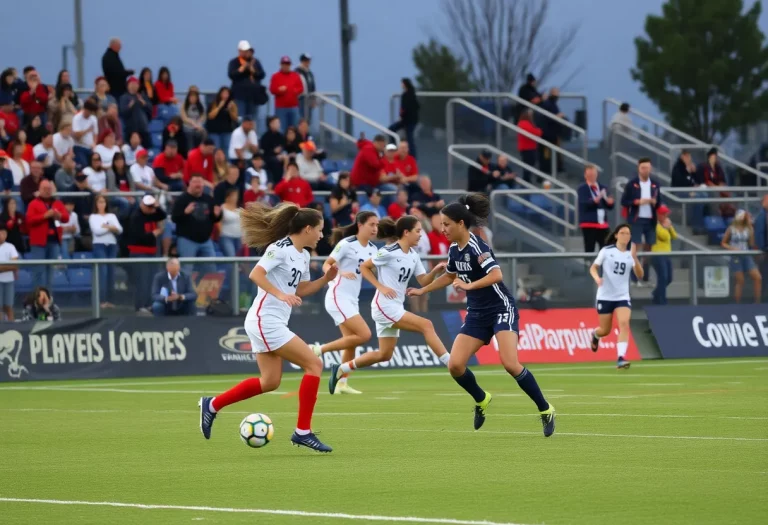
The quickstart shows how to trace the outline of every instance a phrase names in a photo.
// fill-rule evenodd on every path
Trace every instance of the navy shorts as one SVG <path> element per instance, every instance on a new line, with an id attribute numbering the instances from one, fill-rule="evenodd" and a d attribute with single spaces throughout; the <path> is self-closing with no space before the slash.
<path id="1" fill-rule="evenodd" d="M 652 219 L 644 218 L 638 218 L 630 225 L 631 233 L 631 242 L 639 245 L 643 243 L 643 237 L 645 240 L 645 244 L 652 245 L 656 243 L 656 226 Z"/>
<path id="2" fill-rule="evenodd" d="M 489 344 L 494 335 L 501 331 L 512 331 L 519 334 L 519 315 L 516 307 L 511 307 L 510 311 L 496 311 L 484 313 L 474 312 L 468 312 L 463 325 L 460 330 L 460 333 L 481 340 L 485 344 Z"/>
<path id="3" fill-rule="evenodd" d="M 596 303 L 596 309 L 599 314 L 612 314 L 615 309 L 622 307 L 631 308 L 631 302 L 628 300 L 615 301 L 598 300 Z"/>

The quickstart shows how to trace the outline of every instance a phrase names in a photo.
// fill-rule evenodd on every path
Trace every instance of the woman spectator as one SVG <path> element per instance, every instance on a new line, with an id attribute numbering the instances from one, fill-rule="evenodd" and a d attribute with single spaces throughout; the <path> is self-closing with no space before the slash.
<path id="1" fill-rule="evenodd" d="M 748 213 L 741 208 L 735 214 L 733 221 L 726 231 L 721 243 L 722 248 L 732 251 L 747 251 L 751 249 L 756 249 L 753 227 Z M 749 275 L 753 282 L 753 296 L 755 303 L 760 303 L 762 280 L 761 275 L 752 256 L 748 255 L 736 255 L 731 258 L 731 271 L 734 275 L 734 299 L 736 303 L 740 303 L 745 279 L 745 273 Z"/>
<path id="2" fill-rule="evenodd" d="M 350 176 L 349 172 L 341 172 L 338 177 L 337 185 L 333 188 L 329 197 L 329 201 L 331 212 L 335 227 L 341 227 L 351 225 L 354 221 L 354 217 L 359 208 L 356 192 L 351 186 Z"/>
<path id="3" fill-rule="evenodd" d="M 123 229 L 115 214 L 107 212 L 107 198 L 102 195 L 97 195 L 94 199 L 94 209 L 89 218 L 89 224 L 93 237 L 93 254 L 96 259 L 113 259 L 117 257 L 117 236 L 123 233 Z M 109 302 L 114 283 L 114 264 L 102 264 L 99 269 L 100 299 L 102 308 L 110 308 L 115 306 Z"/>
<path id="4" fill-rule="evenodd" d="M 58 321 L 61 319 L 59 307 L 53 301 L 51 294 L 48 289 L 42 286 L 38 286 L 26 300 L 24 304 L 23 321 Z"/>
<path id="5" fill-rule="evenodd" d="M 82 173 L 86 175 L 88 185 L 93 192 L 102 192 L 107 190 L 108 184 L 108 180 L 107 173 L 104 168 L 101 157 L 98 152 L 93 152 L 90 157 L 90 165 L 83 169 Z"/>
<path id="6" fill-rule="evenodd" d="M 154 87 L 157 98 L 157 104 L 160 104 L 168 106 L 173 106 L 174 114 L 176 110 L 175 106 L 178 104 L 178 100 L 175 96 L 174 87 L 168 67 L 162 66 L 158 72 L 158 80 L 155 82 Z"/>
<path id="7" fill-rule="evenodd" d="M 718 153 L 717 148 L 711 148 L 707 153 L 707 160 L 698 167 L 698 179 L 704 182 L 707 187 L 723 187 L 727 186 L 725 174 L 722 166 L 718 161 Z M 733 217 L 736 212 L 736 207 L 730 203 L 723 203 L 719 205 L 720 215 L 725 218 Z M 708 196 L 718 196 L 726 199 L 732 195 L 727 192 L 720 192 L 718 195 L 708 193 Z"/>
<path id="8" fill-rule="evenodd" d="M 187 138 L 188 145 L 191 149 L 197 147 L 205 137 L 205 133 L 204 124 L 206 119 L 205 114 L 205 109 L 200 99 L 199 89 L 194 85 L 190 87 L 184 102 L 180 110 L 180 115 L 183 122 L 183 128 Z"/>
<path id="9" fill-rule="evenodd" d="M 114 132 L 110 129 L 105 129 L 100 132 L 97 142 L 99 142 L 94 149 L 94 153 L 97 153 L 101 159 L 103 169 L 108 170 L 112 167 L 113 158 L 115 154 L 120 153 L 120 149 L 116 143 L 116 138 Z"/>
<path id="10" fill-rule="evenodd" d="M 68 92 L 69 99 L 76 109 L 80 106 L 80 102 L 78 97 L 72 88 L 71 76 L 68 70 L 64 69 L 59 72 L 55 88 L 58 94 L 60 86 L 69 86 L 69 94 Z"/>
<path id="11" fill-rule="evenodd" d="M 280 129 L 280 119 L 274 115 L 267 118 L 267 131 L 263 134 L 259 140 L 259 144 L 264 154 L 264 158 L 267 170 L 271 176 L 271 180 L 275 183 L 279 182 L 282 178 L 284 169 L 289 161 L 285 152 L 286 140 Z"/>
<path id="12" fill-rule="evenodd" d="M 41 142 L 44 135 L 47 131 L 47 127 L 43 125 L 42 119 L 40 115 L 37 115 L 32 118 L 25 128 L 27 138 L 27 142 L 33 149 L 32 157 L 34 160 L 34 146 L 38 145 Z"/>
<path id="13" fill-rule="evenodd" d="M 286 131 L 285 136 L 285 151 L 288 160 L 286 162 L 291 160 L 295 161 L 298 155 L 301 154 L 301 149 L 300 145 L 302 142 L 299 138 L 296 127 L 292 126 L 289 126 Z"/>
<path id="14" fill-rule="evenodd" d="M 406 138 L 410 147 L 410 154 L 417 159 L 417 153 L 414 132 L 419 120 L 419 104 L 414 86 L 409 78 L 402 78 L 401 83 L 402 93 L 400 101 L 400 105 L 399 120 L 391 125 L 389 129 L 394 132 L 398 132 L 401 129 L 405 129 L 406 134 Z"/>
<path id="15" fill-rule="evenodd" d="M 123 136 L 122 123 L 119 117 L 118 106 L 114 104 L 110 104 L 107 108 L 106 112 L 98 119 L 98 129 L 101 131 L 110 130 L 114 133 L 115 139 L 115 143 L 121 148 L 123 144 Z"/>
<path id="16" fill-rule="evenodd" d="M 10 197 L 3 200 L 3 210 L 0 214 L 0 225 L 4 226 L 7 231 L 7 242 L 10 242 L 16 249 L 19 254 L 27 252 L 23 236 L 27 234 L 26 224 L 24 214 L 18 212 L 18 205 L 15 199 Z"/>
<path id="17" fill-rule="evenodd" d="M 9 150 L 9 157 L 7 161 L 8 169 L 10 168 L 13 178 L 14 189 L 18 189 L 22 179 L 30 173 L 30 167 L 28 161 L 24 160 L 23 153 L 25 149 L 24 144 L 15 141 L 11 143 Z M 19 136 L 25 135 L 24 131 L 20 130 L 18 133 Z"/>
<path id="18" fill-rule="evenodd" d="M 129 168 L 136 162 L 136 152 L 140 149 L 142 149 L 141 140 L 141 135 L 137 132 L 133 132 L 130 137 L 129 142 L 122 146 L 122 152 L 124 156 L 126 163 Z"/>
<path id="19" fill-rule="evenodd" d="M 58 130 L 62 121 L 67 120 L 71 121 L 74 116 L 77 112 L 77 108 L 72 102 L 71 97 L 73 90 L 71 84 L 59 84 L 56 88 L 54 97 L 49 100 L 48 107 L 49 118 L 54 130 Z"/>
<path id="20" fill-rule="evenodd" d="M 95 80 L 95 90 L 92 96 L 95 100 L 99 109 L 99 115 L 102 115 L 108 108 L 111 104 L 117 105 L 117 100 L 109 92 L 110 87 L 106 79 L 102 75 Z"/>
<path id="21" fill-rule="evenodd" d="M 214 141 L 216 148 L 227 152 L 229 148 L 230 137 L 238 122 L 238 113 L 236 104 L 232 99 L 229 87 L 221 87 L 209 108 L 205 124 L 205 128 L 210 138 Z"/>
<path id="22" fill-rule="evenodd" d="M 133 179 L 130 174 L 129 167 L 126 163 L 125 158 L 122 152 L 117 152 L 112 159 L 112 166 L 110 172 L 108 172 L 108 180 L 113 180 L 117 191 L 126 192 L 135 191 L 135 187 Z M 129 210 L 134 207 L 135 203 L 134 197 L 130 196 L 124 197 L 113 197 L 112 200 L 122 213 Z"/>
<path id="23" fill-rule="evenodd" d="M 17 134 L 16 140 L 12 142 L 7 151 L 10 156 L 14 158 L 14 150 L 17 145 L 21 148 L 21 159 L 29 163 L 34 160 L 33 146 L 28 143 L 26 131 L 20 129 Z M 30 120 L 35 120 L 32 116 Z"/>
<path id="24" fill-rule="evenodd" d="M 183 122 L 180 116 L 177 115 L 170 118 L 169 122 L 163 131 L 162 138 L 162 148 L 165 149 L 166 143 L 171 140 L 175 141 L 177 145 L 179 155 L 186 159 L 189 149 L 186 135 L 183 130 Z"/>
<path id="25" fill-rule="evenodd" d="M 227 176 L 229 165 L 227 160 L 225 151 L 222 149 L 217 149 L 214 154 L 214 179 L 213 184 L 216 185 L 225 180 Z"/>
<path id="26" fill-rule="evenodd" d="M 143 94 L 153 107 L 157 102 L 157 95 L 154 88 L 151 68 L 145 67 L 141 71 L 139 77 L 139 93 Z"/>
<path id="27" fill-rule="evenodd" d="M 656 286 L 652 293 L 652 304 L 667 305 L 667 289 L 673 278 L 673 269 L 671 259 L 669 255 L 661 255 L 651 258 L 651 264 L 653 265 L 657 280 Z M 656 242 L 651 246 L 651 251 L 657 253 L 670 253 L 672 250 L 672 240 L 677 239 L 677 233 L 669 217 L 670 210 L 667 206 L 663 204 L 656 209 L 657 216 L 656 233 Z"/>
<path id="28" fill-rule="evenodd" d="M 222 205 L 222 219 L 220 223 L 220 233 L 219 244 L 224 255 L 228 257 L 235 257 L 240 252 L 241 244 L 240 214 L 238 205 L 239 195 L 238 189 L 234 188 L 230 188 L 225 195 L 225 200 Z"/>
<path id="29" fill-rule="evenodd" d="M 18 77 L 16 69 L 11 67 L 4 70 L 0 76 L 0 91 L 2 91 L 9 95 L 16 105 L 19 98 L 20 90 L 24 84 Z"/>
<path id="30" fill-rule="evenodd" d="M 538 145 L 534 140 L 519 133 L 517 134 L 517 145 L 520 156 L 523 162 L 530 167 L 537 168 L 537 151 Z M 530 109 L 525 109 L 521 114 L 517 126 L 527 132 L 538 137 L 542 136 L 543 131 L 533 123 L 533 111 Z M 523 179 L 527 182 L 532 182 L 532 173 L 529 169 L 524 169 L 523 174 Z"/>

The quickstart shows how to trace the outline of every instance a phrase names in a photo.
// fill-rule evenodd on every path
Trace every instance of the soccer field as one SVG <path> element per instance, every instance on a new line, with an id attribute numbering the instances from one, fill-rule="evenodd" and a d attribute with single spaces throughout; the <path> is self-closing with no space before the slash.
<path id="1" fill-rule="evenodd" d="M 545 440 L 534 405 L 500 368 L 475 368 L 479 383 L 495 395 L 482 431 L 472 431 L 472 401 L 443 370 L 357 372 L 350 381 L 364 396 L 328 396 L 325 373 L 312 426 L 335 451 L 325 456 L 291 446 L 289 439 L 295 424 L 299 375 L 286 375 L 278 393 L 255 398 L 222 411 L 214 426 L 211 441 L 205 441 L 198 430 L 198 396 L 217 393 L 241 378 L 220 376 L 30 383 L 0 386 L 0 523 L 112 524 L 117 523 L 166 524 L 425 523 L 468 524 L 748 524 L 768 521 L 768 359 L 637 362 L 629 371 L 617 371 L 608 364 L 530 366 L 558 413 L 556 435 Z M 238 422 L 252 411 L 271 415 L 276 427 L 275 440 L 263 449 L 248 449 L 239 439 Z"/>

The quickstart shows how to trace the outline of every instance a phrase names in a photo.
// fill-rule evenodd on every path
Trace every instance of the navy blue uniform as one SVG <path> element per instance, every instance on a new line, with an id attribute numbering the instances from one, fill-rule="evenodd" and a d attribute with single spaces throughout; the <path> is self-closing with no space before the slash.
<path id="1" fill-rule="evenodd" d="M 518 313 L 513 296 L 502 281 L 491 286 L 467 291 L 467 316 L 460 332 L 488 344 L 496 332 L 509 330 L 518 333 Z M 456 242 L 451 245 L 448 252 L 447 273 L 457 274 L 460 279 L 468 283 L 478 281 L 499 266 L 491 249 L 482 239 L 470 234 L 470 240 L 462 250 Z"/>

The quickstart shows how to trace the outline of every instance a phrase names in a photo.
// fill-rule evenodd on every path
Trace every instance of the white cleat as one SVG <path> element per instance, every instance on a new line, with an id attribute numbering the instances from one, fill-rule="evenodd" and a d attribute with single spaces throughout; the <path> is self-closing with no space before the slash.
<path id="1" fill-rule="evenodd" d="M 319 344 L 313 344 L 312 346 L 311 344 L 311 349 L 316 356 L 320 358 L 322 358 L 322 354 L 321 345 Z"/>
<path id="2" fill-rule="evenodd" d="M 362 392 L 350 387 L 347 383 L 338 383 L 335 389 L 334 394 L 347 394 L 358 395 L 362 394 Z"/>

